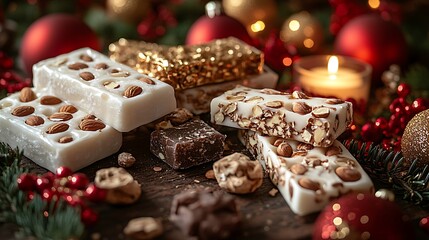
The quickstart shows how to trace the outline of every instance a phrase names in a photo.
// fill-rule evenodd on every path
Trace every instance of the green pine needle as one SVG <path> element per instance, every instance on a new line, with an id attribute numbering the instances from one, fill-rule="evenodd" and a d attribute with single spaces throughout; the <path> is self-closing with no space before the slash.
<path id="1" fill-rule="evenodd" d="M 390 185 L 395 193 L 402 196 L 407 200 L 412 201 L 418 204 L 429 202 L 429 166 L 421 167 L 416 166 L 418 160 L 414 160 L 410 165 L 406 163 L 401 153 L 397 151 L 397 153 L 383 149 L 380 145 L 373 144 L 369 145 L 353 140 L 344 142 L 344 144 L 355 157 L 365 170 L 372 178 L 384 183 Z"/>
<path id="2" fill-rule="evenodd" d="M 0 142 L 0 223 L 6 222 L 16 224 L 19 229 L 16 235 L 21 238 L 31 238 L 53 240 L 79 239 L 84 233 L 84 226 L 80 218 L 80 210 L 66 204 L 61 200 L 53 200 L 49 203 L 43 201 L 39 194 L 35 194 L 35 198 L 31 201 L 27 201 L 26 194 L 18 189 L 17 178 L 22 174 L 28 172 L 28 169 L 21 166 L 20 164 L 23 154 L 17 149 L 13 149 L 6 144 Z"/>

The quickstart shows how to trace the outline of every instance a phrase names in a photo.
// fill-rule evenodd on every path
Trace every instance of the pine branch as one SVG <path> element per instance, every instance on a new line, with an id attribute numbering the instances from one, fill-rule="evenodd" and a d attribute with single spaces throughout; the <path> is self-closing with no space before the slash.
<path id="1" fill-rule="evenodd" d="M 380 145 L 361 143 L 355 140 L 345 141 L 345 145 L 355 157 L 365 170 L 372 178 L 384 183 L 390 185 L 395 193 L 403 196 L 404 199 L 412 201 L 418 204 L 426 202 L 429 202 L 429 166 L 421 167 L 417 166 L 417 160 L 412 161 L 411 165 L 407 164 L 399 151 L 397 153 L 383 149 Z"/>
<path id="2" fill-rule="evenodd" d="M 28 169 L 20 165 L 23 154 L 17 149 L 13 149 L 6 144 L 0 142 L 0 223 L 6 222 L 16 224 L 19 228 L 16 235 L 23 238 L 50 239 L 77 239 L 83 235 L 84 230 L 84 226 L 80 218 L 80 210 L 63 203 L 62 200 L 53 200 L 49 203 L 44 201 L 37 193 L 32 201 L 27 201 L 26 194 L 18 189 L 17 178 L 23 173 L 28 172 Z"/>

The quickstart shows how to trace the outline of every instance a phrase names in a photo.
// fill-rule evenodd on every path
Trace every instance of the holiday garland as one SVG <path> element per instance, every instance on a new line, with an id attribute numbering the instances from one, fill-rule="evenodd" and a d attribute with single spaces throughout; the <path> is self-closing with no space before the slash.
<path id="1" fill-rule="evenodd" d="M 22 238 L 51 239 L 78 239 L 84 234 L 84 226 L 81 221 L 80 210 L 64 203 L 59 197 L 59 200 L 45 201 L 36 192 L 31 200 L 27 200 L 26 193 L 18 189 L 17 178 L 30 170 L 28 168 L 21 166 L 22 152 L 17 149 L 13 149 L 6 144 L 0 142 L 0 224 L 5 223 L 11 223 L 18 226 L 17 237 Z"/>
<path id="2" fill-rule="evenodd" d="M 429 190 L 428 186 L 429 180 L 429 166 L 419 167 L 417 165 L 417 159 L 408 164 L 400 152 L 389 151 L 384 149 L 381 145 L 363 143 L 353 140 L 345 141 L 345 145 L 351 153 L 359 162 L 365 170 L 373 179 L 389 185 L 396 194 L 403 196 L 404 199 L 420 204 L 429 201 Z"/>

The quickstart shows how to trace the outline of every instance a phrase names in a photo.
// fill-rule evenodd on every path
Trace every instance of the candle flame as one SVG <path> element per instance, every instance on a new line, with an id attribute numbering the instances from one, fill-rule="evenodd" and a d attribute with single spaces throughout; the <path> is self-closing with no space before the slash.
<path id="1" fill-rule="evenodd" d="M 331 74 L 337 73 L 338 72 L 339 62 L 338 57 L 336 56 L 330 56 L 329 61 L 328 59 L 328 64 L 327 69 L 328 67 L 328 72 Z"/>

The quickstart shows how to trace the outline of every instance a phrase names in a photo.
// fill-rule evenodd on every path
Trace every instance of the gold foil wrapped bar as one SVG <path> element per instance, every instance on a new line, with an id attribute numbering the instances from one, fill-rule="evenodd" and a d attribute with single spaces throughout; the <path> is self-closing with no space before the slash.
<path id="1" fill-rule="evenodd" d="M 235 38 L 232 37 L 213 41 L 205 44 L 196 45 L 170 46 L 161 45 L 140 41 L 121 39 L 114 43 L 110 44 L 109 49 L 111 59 L 135 68 L 138 71 L 158 79 L 171 85 L 177 90 L 187 89 L 203 85 L 228 81 L 239 80 L 248 76 L 260 74 L 263 69 L 263 53 L 257 49 Z"/>

